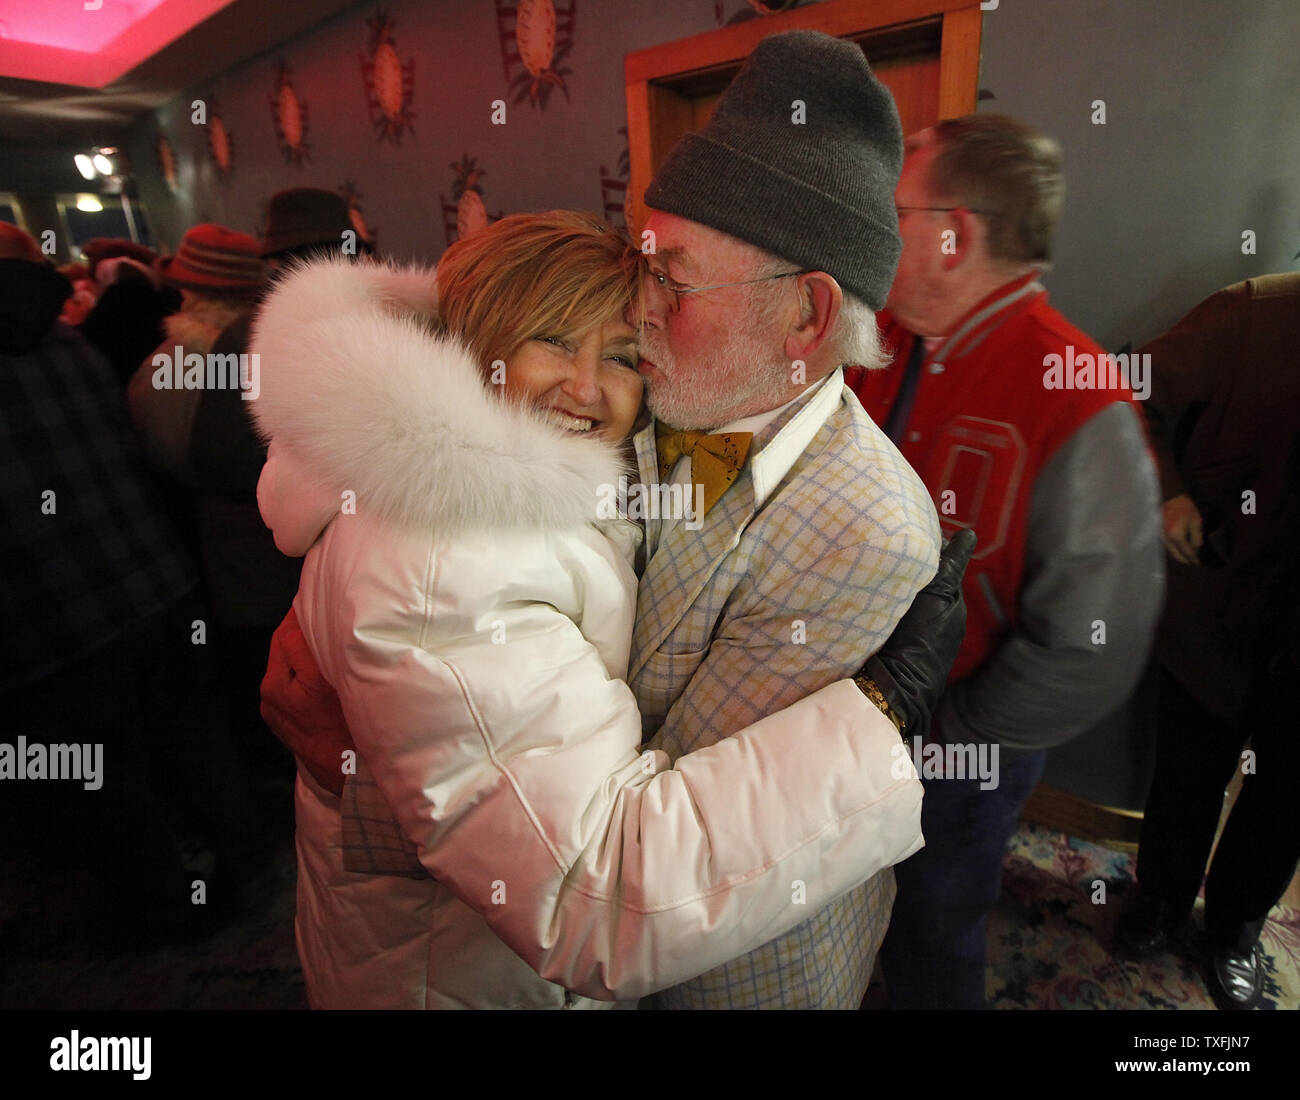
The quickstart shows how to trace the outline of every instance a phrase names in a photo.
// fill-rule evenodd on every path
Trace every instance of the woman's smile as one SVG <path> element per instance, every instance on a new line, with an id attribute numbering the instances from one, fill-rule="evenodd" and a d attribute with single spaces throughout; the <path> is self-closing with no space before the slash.
<path id="1" fill-rule="evenodd" d="M 598 427 L 600 422 L 590 417 L 570 413 L 562 409 L 552 407 L 542 410 L 546 415 L 547 422 L 566 430 L 578 433 L 587 433 Z"/>

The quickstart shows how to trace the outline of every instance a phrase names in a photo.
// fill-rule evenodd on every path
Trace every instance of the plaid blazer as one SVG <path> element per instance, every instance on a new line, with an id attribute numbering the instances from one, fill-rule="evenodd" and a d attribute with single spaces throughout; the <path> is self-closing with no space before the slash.
<path id="1" fill-rule="evenodd" d="M 676 757 L 720 740 L 838 680 L 854 674 L 885 641 L 915 596 L 937 571 L 940 542 L 937 514 L 922 482 L 845 386 L 839 371 L 786 410 L 756 436 L 744 470 L 695 531 L 680 521 L 661 538 L 662 521 L 647 519 L 647 561 L 640 585 L 629 675 L 649 745 Z M 887 869 L 759 950 L 650 998 L 651 1008 L 857 1008 L 868 984 L 876 952 L 886 930 L 894 894 L 893 869 Z M 640 474 L 647 487 L 658 482 L 653 421 L 635 439 Z"/>

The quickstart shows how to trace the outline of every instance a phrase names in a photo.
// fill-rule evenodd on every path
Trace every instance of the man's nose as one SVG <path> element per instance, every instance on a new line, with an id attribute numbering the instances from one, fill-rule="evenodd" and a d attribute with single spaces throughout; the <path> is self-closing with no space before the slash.
<path id="1" fill-rule="evenodd" d="M 653 299 L 648 291 L 643 291 L 641 295 L 627 307 L 624 316 L 624 321 L 633 328 L 639 331 L 645 327 L 657 328 L 661 327 L 661 318 L 652 318 L 653 308 Z"/>
<path id="2" fill-rule="evenodd" d="M 633 310 L 638 316 L 630 322 L 637 327 L 647 326 L 660 329 L 664 327 L 667 314 L 672 310 L 674 303 L 671 291 L 660 285 L 647 273 L 642 279 L 640 300 L 638 304 L 634 304 Z"/>
<path id="3" fill-rule="evenodd" d="M 658 330 L 664 328 L 668 309 L 666 302 L 660 296 L 647 294 L 644 300 L 644 307 L 637 311 L 636 315 L 630 319 L 630 323 L 639 330 L 646 328 Z"/>

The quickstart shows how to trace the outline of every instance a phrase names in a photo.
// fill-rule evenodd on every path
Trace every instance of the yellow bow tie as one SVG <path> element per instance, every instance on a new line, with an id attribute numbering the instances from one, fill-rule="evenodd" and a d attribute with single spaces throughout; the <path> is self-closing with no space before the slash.
<path id="1" fill-rule="evenodd" d="M 753 436 L 751 432 L 732 432 L 713 434 L 689 430 L 680 431 L 662 430 L 657 436 L 657 446 L 660 481 L 667 480 L 678 460 L 684 455 L 690 455 L 692 482 L 703 485 L 703 510 L 705 514 L 737 478 L 749 452 Z"/>

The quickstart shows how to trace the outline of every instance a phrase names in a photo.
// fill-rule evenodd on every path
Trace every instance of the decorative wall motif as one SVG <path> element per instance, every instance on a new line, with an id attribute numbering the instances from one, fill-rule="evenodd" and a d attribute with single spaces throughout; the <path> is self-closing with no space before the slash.
<path id="1" fill-rule="evenodd" d="M 399 144 L 403 132 L 413 130 L 411 106 L 414 88 L 414 58 L 404 63 L 398 57 L 393 36 L 395 23 L 381 10 L 366 23 L 370 30 L 368 53 L 361 54 L 361 67 L 366 89 L 368 108 L 379 139 Z"/>
<path id="2" fill-rule="evenodd" d="M 206 130 L 210 154 L 221 178 L 228 177 L 233 169 L 233 139 L 213 104 Z"/>
<path id="3" fill-rule="evenodd" d="M 630 172 L 630 154 L 628 146 L 628 127 L 622 127 L 617 132 L 624 137 L 623 150 L 618 159 L 616 172 L 612 172 L 602 164 L 600 168 L 600 179 L 603 217 L 614 227 L 626 230 L 630 227 L 631 220 L 628 210 L 630 196 L 628 192 Z"/>
<path id="4" fill-rule="evenodd" d="M 484 204 L 484 193 L 478 187 L 478 183 L 485 173 L 468 152 L 459 161 L 452 161 L 451 170 L 456 173 L 455 181 L 451 186 L 451 195 L 456 201 L 454 209 L 456 217 L 456 236 L 451 236 L 451 225 L 447 225 L 447 242 L 460 241 L 487 226 L 487 209 Z M 442 203 L 444 213 L 448 203 Z"/>
<path id="5" fill-rule="evenodd" d="M 573 71 L 560 66 L 572 49 L 577 0 L 568 0 L 567 6 L 557 6 L 554 0 L 519 0 L 517 5 L 506 4 L 506 0 L 495 0 L 501 49 L 506 78 L 514 103 L 520 103 L 526 96 L 535 107 L 545 109 L 552 86 L 560 88 L 568 100 L 568 89 L 563 78 Z"/>
<path id="6" fill-rule="evenodd" d="M 298 97 L 292 83 L 291 70 L 287 63 L 281 59 L 276 68 L 275 85 L 270 100 L 277 138 L 286 160 L 298 166 L 309 156 L 306 140 L 307 122 L 307 107 Z"/>
<path id="7" fill-rule="evenodd" d="M 444 225 L 448 246 L 458 239 L 463 239 L 484 228 L 493 220 L 499 220 L 501 213 L 489 217 L 478 182 L 486 172 L 477 165 L 476 158 L 472 158 L 466 153 L 460 161 L 451 163 L 451 167 L 455 174 L 452 191 L 455 202 L 451 204 L 442 198 Z"/>
<path id="8" fill-rule="evenodd" d="M 156 144 L 156 151 L 160 173 L 169 190 L 174 193 L 178 190 L 177 167 L 176 158 L 174 149 L 166 135 L 160 132 Z"/>
<path id="9" fill-rule="evenodd" d="M 351 180 L 347 180 L 338 189 L 347 204 L 349 217 L 359 239 L 374 248 L 376 241 L 376 231 L 368 227 L 365 221 L 360 202 L 362 195 Z"/>

